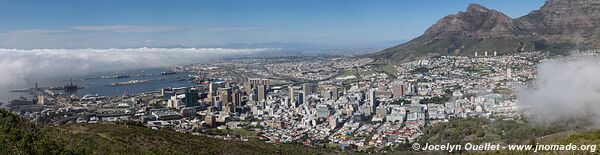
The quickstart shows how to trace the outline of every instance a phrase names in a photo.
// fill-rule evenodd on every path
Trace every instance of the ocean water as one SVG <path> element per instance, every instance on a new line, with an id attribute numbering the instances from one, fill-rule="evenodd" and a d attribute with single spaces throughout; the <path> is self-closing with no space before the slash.
<path id="1" fill-rule="evenodd" d="M 41 80 L 37 81 L 39 87 L 60 87 L 69 84 L 72 78 L 73 84 L 74 84 L 84 88 L 72 93 L 80 97 L 89 94 L 96 94 L 106 96 L 123 96 L 125 93 L 130 95 L 153 91 L 158 91 L 163 88 L 172 87 L 186 87 L 184 86 L 198 85 L 190 83 L 189 77 L 197 74 L 193 73 L 182 73 L 166 75 L 160 75 L 165 69 L 155 68 L 144 69 L 113 72 L 97 73 L 74 77 L 60 77 Z M 34 97 L 32 95 L 20 92 L 10 92 L 10 90 L 0 90 L 0 102 L 7 102 L 11 100 L 19 98 L 21 96 L 28 98 Z M 116 86 L 111 86 L 112 83 L 119 82 L 125 82 L 132 80 L 146 80 L 149 81 L 144 83 Z M 28 82 L 28 85 L 20 88 L 34 88 L 36 82 Z M 131 76 L 128 78 L 114 78 L 115 75 L 126 75 Z M 56 90 L 54 92 L 68 93 L 67 92 Z M 12 88 L 15 89 L 21 89 L 19 88 Z"/>

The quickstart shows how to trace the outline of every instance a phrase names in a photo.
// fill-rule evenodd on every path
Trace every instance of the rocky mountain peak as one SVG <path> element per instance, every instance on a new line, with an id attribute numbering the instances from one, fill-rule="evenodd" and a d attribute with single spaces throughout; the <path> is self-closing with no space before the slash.
<path id="1" fill-rule="evenodd" d="M 512 31 L 514 31 L 514 27 L 511 18 L 497 11 L 489 9 L 478 4 L 470 4 L 465 12 L 460 12 L 456 14 L 447 16 L 440 20 L 426 31 L 425 35 L 438 37 L 461 36 L 483 36 L 506 35 L 512 35 Z"/>
<path id="2" fill-rule="evenodd" d="M 472 3 L 471 5 L 470 3 L 467 9 L 467 13 L 471 13 L 484 12 L 488 12 L 491 10 L 483 6 L 478 4 Z"/>
<path id="3" fill-rule="evenodd" d="M 429 56 L 453 54 L 464 55 L 471 55 L 476 52 L 487 51 L 496 51 L 500 54 L 528 51 L 565 51 L 573 49 L 600 49 L 600 0 L 547 0 L 541 8 L 517 19 L 513 19 L 498 11 L 476 4 L 470 4 L 465 11 L 446 16 L 428 28 L 423 35 L 403 44 L 389 48 L 376 54 L 380 58 L 390 59 L 394 61 L 408 61 Z"/>

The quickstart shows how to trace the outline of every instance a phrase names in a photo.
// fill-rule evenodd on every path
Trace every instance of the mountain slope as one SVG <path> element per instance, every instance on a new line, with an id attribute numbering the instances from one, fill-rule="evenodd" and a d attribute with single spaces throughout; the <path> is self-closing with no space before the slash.
<path id="1" fill-rule="evenodd" d="M 396 62 L 404 62 L 437 55 L 472 55 L 476 52 L 482 53 L 487 50 L 491 54 L 495 51 L 499 54 L 538 50 L 553 51 L 572 49 L 581 49 L 600 48 L 600 32 L 598 28 L 600 24 L 600 1 L 582 0 L 548 0 L 541 9 L 533 11 L 527 15 L 514 20 L 499 11 L 489 9 L 477 4 L 470 4 L 466 11 L 444 17 L 425 31 L 423 35 L 408 42 L 371 55 L 375 58 L 381 58 Z"/>

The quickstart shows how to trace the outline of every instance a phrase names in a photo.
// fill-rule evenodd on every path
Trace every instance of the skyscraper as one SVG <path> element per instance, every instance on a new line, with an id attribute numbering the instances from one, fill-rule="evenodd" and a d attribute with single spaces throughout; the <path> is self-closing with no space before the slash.
<path id="1" fill-rule="evenodd" d="M 295 104 L 295 95 L 293 85 L 289 85 L 288 87 L 289 95 L 289 101 L 291 104 Z"/>
<path id="2" fill-rule="evenodd" d="M 398 98 L 404 96 L 404 89 L 405 91 L 404 87 L 405 89 L 404 83 L 399 83 L 401 84 L 398 84 L 394 86 L 393 85 L 392 92 L 393 98 Z"/>
<path id="3" fill-rule="evenodd" d="M 372 111 L 375 111 L 377 106 L 376 93 L 375 94 L 376 90 L 375 89 L 371 89 L 369 92 L 369 103 L 371 107 Z"/>
<path id="4" fill-rule="evenodd" d="M 338 100 L 339 98 L 339 91 L 337 87 L 333 87 L 331 91 L 332 91 L 331 94 L 332 92 L 332 96 L 331 96 L 333 100 Z"/>
<path id="5" fill-rule="evenodd" d="M 265 85 L 261 84 L 259 84 L 257 88 L 258 88 L 258 101 L 266 101 L 267 95 L 267 87 Z"/>
<path id="6" fill-rule="evenodd" d="M 262 79 L 262 84 L 265 85 L 266 89 L 269 90 L 270 88 L 270 80 L 268 79 Z"/>
<path id="7" fill-rule="evenodd" d="M 253 87 L 257 87 L 260 83 L 261 85 L 261 79 L 259 78 L 249 78 L 248 81 L 248 83 L 252 84 L 253 85 L 255 86 Z"/>
<path id="8" fill-rule="evenodd" d="M 208 93 L 208 98 L 211 99 L 213 98 L 213 94 L 215 93 L 216 89 L 214 83 L 209 83 L 208 86 L 209 86 Z"/>
<path id="9" fill-rule="evenodd" d="M 235 90 L 232 95 L 232 102 L 234 106 L 241 106 L 241 100 L 242 92 L 241 92 L 237 90 Z"/>
<path id="10" fill-rule="evenodd" d="M 197 106 L 198 104 L 199 97 L 198 90 L 194 88 L 186 88 L 185 97 L 183 99 L 184 102 L 186 107 Z"/>
<path id="11" fill-rule="evenodd" d="M 298 93 L 297 102 L 291 104 L 294 104 L 291 106 L 296 107 L 297 107 L 301 104 L 304 103 L 305 98 L 303 97 L 305 96 L 303 92 L 300 92 L 299 95 Z"/>
<path id="12" fill-rule="evenodd" d="M 217 89 L 219 90 L 219 95 L 220 101 L 224 104 L 228 104 L 226 103 L 232 102 L 232 90 L 229 86 L 228 88 L 221 88 Z"/>

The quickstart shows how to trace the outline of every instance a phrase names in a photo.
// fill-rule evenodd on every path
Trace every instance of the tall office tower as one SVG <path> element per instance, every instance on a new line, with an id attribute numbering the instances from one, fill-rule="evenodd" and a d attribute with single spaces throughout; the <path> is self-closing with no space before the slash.
<path id="1" fill-rule="evenodd" d="M 474 56 L 477 57 L 478 57 L 478 52 L 475 52 Z"/>
<path id="2" fill-rule="evenodd" d="M 497 55 L 497 51 L 494 51 L 494 57 L 498 56 Z"/>
<path id="3" fill-rule="evenodd" d="M 220 101 L 224 104 L 226 104 L 230 102 L 232 102 L 232 90 L 229 86 L 228 88 L 220 88 L 218 89 Z"/>
<path id="4" fill-rule="evenodd" d="M 512 77 L 512 70 L 513 69 L 509 68 L 507 70 L 507 75 L 506 75 L 508 79 L 511 79 Z"/>
<path id="5" fill-rule="evenodd" d="M 369 103 L 372 109 L 372 111 L 373 111 L 377 110 L 375 108 L 377 107 L 376 92 L 375 94 L 376 90 L 375 89 L 371 89 L 369 92 Z"/>
<path id="6" fill-rule="evenodd" d="M 393 98 L 398 98 L 404 96 L 404 87 L 405 87 L 403 83 L 400 83 L 398 84 L 394 86 L 393 85 L 392 92 Z"/>
<path id="7" fill-rule="evenodd" d="M 331 91 L 332 91 L 331 94 L 332 92 L 332 96 L 331 96 L 333 100 L 337 101 L 339 98 L 339 93 L 340 95 L 338 88 L 337 87 L 333 87 Z"/>
<path id="8" fill-rule="evenodd" d="M 267 95 L 267 87 L 265 85 L 259 84 L 257 88 L 258 88 L 258 101 L 261 102 L 266 101 Z"/>
<path id="9" fill-rule="evenodd" d="M 316 86 L 312 83 L 304 83 L 303 86 L 303 91 L 305 95 L 309 95 L 316 94 L 317 92 Z"/>
<path id="10" fill-rule="evenodd" d="M 241 104 L 241 100 L 242 92 L 241 92 L 237 90 L 235 90 L 232 95 L 232 102 L 234 106 L 241 106 L 242 102 Z"/>
<path id="11" fill-rule="evenodd" d="M 488 52 L 486 50 L 484 53 L 485 58 L 486 57 L 488 56 Z"/>
<path id="12" fill-rule="evenodd" d="M 291 105 L 295 108 L 302 104 L 303 102 L 304 104 L 305 97 L 304 99 L 304 94 L 305 93 L 302 92 L 298 93 L 297 102 L 292 102 L 293 105 Z"/>
<path id="13" fill-rule="evenodd" d="M 289 85 L 288 87 L 289 95 L 288 93 L 289 98 L 289 102 L 292 104 L 295 104 L 295 95 L 293 85 Z"/>
<path id="14" fill-rule="evenodd" d="M 261 79 L 259 78 L 249 78 L 248 80 L 248 84 L 249 82 L 252 86 L 252 88 L 254 88 L 259 87 L 257 86 L 261 83 Z"/>
<path id="15" fill-rule="evenodd" d="M 216 88 L 216 87 L 214 83 L 209 83 L 208 94 L 208 98 L 212 99 L 213 97 L 214 92 L 215 94 Z"/>
<path id="16" fill-rule="evenodd" d="M 269 90 L 270 90 L 271 86 L 270 88 L 270 80 L 268 79 L 262 79 L 262 84 L 265 85 L 266 89 Z"/>
<path id="17" fill-rule="evenodd" d="M 199 95 L 199 91 L 197 89 L 191 88 L 186 88 L 185 96 L 184 100 L 183 98 L 186 107 L 196 106 L 198 105 Z"/>

